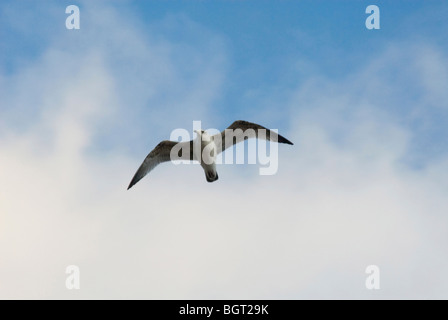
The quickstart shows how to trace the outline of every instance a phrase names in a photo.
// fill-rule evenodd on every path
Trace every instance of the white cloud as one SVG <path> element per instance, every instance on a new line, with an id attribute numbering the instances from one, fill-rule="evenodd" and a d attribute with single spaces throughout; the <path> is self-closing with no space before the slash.
<path id="1" fill-rule="evenodd" d="M 356 86 L 373 67 L 369 64 L 355 76 L 338 85 L 328 80 L 318 80 L 302 86 L 291 97 L 291 131 L 285 135 L 295 143 L 295 147 L 281 146 L 279 173 L 274 176 L 257 176 L 258 167 L 243 167 L 254 174 L 241 176 L 238 166 L 220 166 L 220 181 L 207 185 L 201 167 L 162 165 L 130 191 L 124 190 L 142 158 L 128 155 L 120 142 L 105 150 L 93 148 L 102 130 L 110 132 L 120 129 L 123 141 L 151 133 L 157 128 L 169 131 L 181 123 L 188 125 L 219 95 L 220 85 L 225 73 L 220 66 L 226 55 L 211 61 L 201 59 L 204 42 L 188 48 L 198 70 L 185 71 L 175 56 L 166 53 L 177 46 L 166 38 L 152 43 L 140 29 L 112 11 L 102 10 L 104 21 L 95 22 L 110 32 L 108 21 L 122 19 L 113 37 L 102 43 L 93 34 L 85 36 L 85 46 L 97 43 L 95 50 L 62 50 L 59 41 L 40 58 L 7 80 L 6 108 L 0 140 L 1 165 L 0 170 L 0 298 L 341 298 L 381 298 L 446 297 L 448 284 L 444 272 L 448 261 L 445 257 L 448 203 L 446 199 L 448 163 L 446 157 L 428 163 L 418 171 L 401 163 L 413 142 L 412 128 L 401 124 L 371 96 L 375 89 L 363 90 Z M 366 291 L 364 268 L 370 264 L 379 264 L 382 274 L 382 289 L 378 292 Z M 81 291 L 65 290 L 65 267 L 73 264 L 81 267 Z M 119 124 L 137 118 L 148 101 L 153 101 L 154 116 L 139 122 L 131 129 Z M 19 111 L 19 115 L 31 111 L 33 116 L 19 128 L 8 125 L 7 120 Z M 373 74 L 378 87 L 394 86 L 394 82 Z M 162 125 L 160 120 L 176 112 L 185 117 Z M 420 90 L 433 98 L 432 84 Z M 211 44 L 204 47 L 216 53 L 223 47 Z M 432 73 L 434 69 L 421 64 L 422 73 Z M 144 141 L 136 141 L 147 152 L 151 146 Z M 387 70 L 386 51 L 381 66 Z M 447 70 L 442 60 L 437 60 L 442 70 Z M 308 106 L 297 111 L 298 104 Z M 112 62 L 131 63 L 117 66 Z"/>

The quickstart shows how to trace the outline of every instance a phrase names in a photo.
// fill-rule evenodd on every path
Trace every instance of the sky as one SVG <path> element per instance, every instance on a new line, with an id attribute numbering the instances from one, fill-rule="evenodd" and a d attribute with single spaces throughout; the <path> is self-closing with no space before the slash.
<path id="1" fill-rule="evenodd" d="M 1 1 L 0 8 L 0 299 L 448 299 L 448 256 L 448 139 L 448 45 L 446 41 L 448 4 L 441 1 L 217 1 Z M 207 183 L 199 166 L 162 164 L 128 192 L 129 181 L 149 151 L 178 127 L 191 131 L 194 120 L 202 121 L 203 128 L 223 129 L 238 119 L 255 122 L 276 130 L 295 144 L 278 146 L 279 167 L 276 175 L 259 175 L 260 164 L 218 165 L 219 181 Z M 380 8 L 380 30 L 366 29 L 366 6 L 373 4 Z M 65 8 L 76 4 L 80 10 L 80 30 L 67 30 Z M 366 289 L 366 267 L 373 265 L 380 269 L 380 289 Z M 66 267 L 79 266 L 80 290 L 68 290 Z"/>

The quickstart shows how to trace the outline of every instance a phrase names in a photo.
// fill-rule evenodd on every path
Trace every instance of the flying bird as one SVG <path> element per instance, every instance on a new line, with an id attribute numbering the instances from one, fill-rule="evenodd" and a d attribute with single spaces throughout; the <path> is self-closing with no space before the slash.
<path id="1" fill-rule="evenodd" d="M 165 162 L 172 160 L 194 160 L 199 161 L 204 170 L 207 182 L 213 182 L 218 180 L 218 175 L 215 162 L 217 154 L 234 145 L 250 138 L 257 138 L 292 145 L 294 144 L 282 136 L 260 125 L 246 121 L 238 120 L 233 123 L 226 129 L 220 133 L 211 136 L 203 130 L 194 130 L 197 134 L 196 140 L 180 142 L 165 140 L 159 143 L 147 156 L 135 174 L 127 189 L 131 188 L 159 164 Z"/>

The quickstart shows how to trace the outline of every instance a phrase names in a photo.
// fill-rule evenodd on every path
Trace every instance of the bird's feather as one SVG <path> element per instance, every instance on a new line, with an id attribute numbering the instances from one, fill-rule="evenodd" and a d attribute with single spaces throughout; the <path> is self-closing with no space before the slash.
<path id="1" fill-rule="evenodd" d="M 157 145 L 148 155 L 143 162 L 135 174 L 130 184 L 129 185 L 128 190 L 131 188 L 159 164 L 167 161 L 183 159 L 184 160 L 194 160 L 193 151 L 193 145 L 192 141 L 182 142 L 176 142 L 172 141 L 164 140 Z M 171 150 L 176 146 L 177 155 L 173 155 L 174 159 L 171 158 Z"/>
<path id="2" fill-rule="evenodd" d="M 241 120 L 239 120 L 234 122 L 226 129 L 219 134 L 214 135 L 213 137 L 218 153 L 220 153 L 232 146 L 245 140 L 252 138 L 265 139 L 265 140 L 288 144 L 293 145 L 293 143 L 277 133 L 257 124 Z"/>

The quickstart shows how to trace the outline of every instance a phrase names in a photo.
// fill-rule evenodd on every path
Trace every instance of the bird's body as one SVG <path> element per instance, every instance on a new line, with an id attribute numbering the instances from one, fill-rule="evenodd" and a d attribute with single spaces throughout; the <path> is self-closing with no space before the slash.
<path id="1" fill-rule="evenodd" d="M 216 168 L 216 159 L 217 155 L 235 144 L 251 138 L 255 138 L 284 143 L 292 145 L 293 143 L 275 132 L 256 124 L 245 121 L 236 121 L 221 133 L 211 136 L 203 130 L 195 130 L 197 136 L 195 140 L 183 142 L 177 142 L 165 140 L 159 143 L 150 153 L 146 158 L 134 176 L 128 188 L 129 189 L 139 181 L 160 163 L 172 160 L 190 160 L 199 161 L 205 173 L 207 182 L 213 182 L 218 180 L 218 174 Z"/>
<path id="2" fill-rule="evenodd" d="M 216 169 L 216 155 L 217 157 L 216 145 L 213 138 L 206 132 L 202 130 L 200 131 L 196 131 L 197 135 L 197 144 L 201 146 L 194 151 L 194 160 L 199 161 L 205 173 L 207 182 L 213 182 L 218 180 L 218 175 Z"/>

